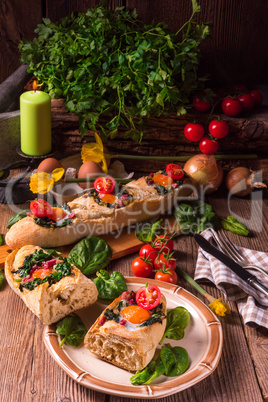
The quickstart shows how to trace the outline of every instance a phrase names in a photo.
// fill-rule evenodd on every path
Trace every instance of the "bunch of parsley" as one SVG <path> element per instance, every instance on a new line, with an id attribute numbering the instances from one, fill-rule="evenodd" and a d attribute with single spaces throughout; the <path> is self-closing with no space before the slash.
<path id="1" fill-rule="evenodd" d="M 43 24 L 39 24 L 35 32 L 39 35 L 31 42 L 23 39 L 19 46 L 21 53 L 21 62 L 29 65 L 28 71 L 34 74 L 40 83 L 44 84 L 46 91 L 54 98 L 63 98 L 68 110 L 79 115 L 79 128 L 83 138 L 88 129 L 101 132 L 103 136 L 112 139 L 117 136 L 119 124 L 126 127 L 125 137 L 140 142 L 143 136 L 142 127 L 143 119 L 152 116 L 159 116 L 164 112 L 175 112 L 179 115 L 186 113 L 193 91 L 202 88 L 204 79 L 196 77 L 200 54 L 199 44 L 209 33 L 208 24 L 198 25 L 194 19 L 195 14 L 201 11 L 196 0 L 192 0 L 193 8 L 192 17 L 173 35 L 164 23 L 146 25 L 138 20 L 136 11 L 131 12 L 125 8 L 107 9 L 101 6 L 90 9 L 84 14 L 73 15 L 61 19 L 59 23 L 54 23 L 47 19 L 43 19 Z M 99 119 L 103 114 L 106 119 Z"/>

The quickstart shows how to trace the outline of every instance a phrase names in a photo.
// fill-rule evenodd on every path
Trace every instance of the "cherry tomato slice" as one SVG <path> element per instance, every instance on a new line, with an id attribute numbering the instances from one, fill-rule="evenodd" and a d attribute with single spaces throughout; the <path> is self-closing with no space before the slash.
<path id="1" fill-rule="evenodd" d="M 173 179 L 174 180 L 180 180 L 184 175 L 184 173 L 182 169 L 179 165 L 175 164 L 168 164 L 166 167 L 166 171 L 167 175 Z"/>
<path id="2" fill-rule="evenodd" d="M 33 201 L 30 203 L 30 209 L 33 215 L 40 218 L 48 216 L 52 213 L 52 208 L 48 202 L 42 199 L 38 199 Z"/>
<path id="3" fill-rule="evenodd" d="M 112 193 L 115 187 L 115 180 L 110 176 L 106 176 L 108 177 L 101 177 L 97 178 L 94 182 L 94 186 L 95 190 L 99 193 L 106 194 Z"/>
<path id="4" fill-rule="evenodd" d="M 173 179 L 170 177 L 166 175 L 162 174 L 157 174 L 153 176 L 152 180 L 153 180 L 155 184 L 165 186 L 172 185 L 173 183 Z"/>
<path id="5" fill-rule="evenodd" d="M 154 308 L 159 304 L 161 297 L 161 292 L 159 288 L 158 287 L 154 285 L 150 285 L 139 289 L 136 294 L 136 301 L 138 305 L 139 306 L 147 310 L 150 310 Z"/>

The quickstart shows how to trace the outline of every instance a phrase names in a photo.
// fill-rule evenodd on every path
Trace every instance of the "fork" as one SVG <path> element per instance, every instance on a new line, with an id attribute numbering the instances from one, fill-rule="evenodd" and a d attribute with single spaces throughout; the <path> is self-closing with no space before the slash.
<path id="1" fill-rule="evenodd" d="M 215 241 L 220 248 L 224 253 L 228 255 L 232 258 L 244 268 L 249 270 L 253 270 L 258 271 L 268 277 L 268 272 L 267 272 L 262 268 L 258 266 L 251 264 L 249 264 L 247 260 L 243 257 L 237 249 L 230 241 L 224 232 L 222 232 L 222 237 L 223 235 L 224 239 L 220 239 L 218 235 L 214 231 L 210 231 Z"/>

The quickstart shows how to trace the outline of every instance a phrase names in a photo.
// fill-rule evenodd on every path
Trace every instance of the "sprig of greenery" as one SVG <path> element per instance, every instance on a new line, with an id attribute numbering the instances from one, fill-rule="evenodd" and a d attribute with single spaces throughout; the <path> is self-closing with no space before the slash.
<path id="1" fill-rule="evenodd" d="M 143 120 L 153 115 L 158 117 L 164 112 L 174 112 L 178 115 L 185 114 L 193 92 L 204 87 L 204 78 L 197 78 L 197 72 L 200 55 L 199 45 L 209 34 L 208 24 L 198 25 L 194 19 L 195 15 L 201 10 L 196 1 L 192 0 L 193 10 L 191 17 L 175 34 L 171 33 L 165 23 L 147 25 L 138 20 L 136 10 L 132 12 L 121 7 L 114 10 L 97 7 L 90 9 L 84 14 L 80 13 L 76 16 L 72 14 L 70 18 L 66 17 L 55 23 L 45 18 L 35 31 L 37 37 L 31 42 L 23 39 L 19 47 L 21 54 L 21 62 L 29 65 L 28 71 L 34 74 L 52 98 L 64 98 L 67 109 L 79 115 L 79 126 L 82 138 L 89 129 L 100 132 L 103 136 L 112 139 L 117 136 L 119 125 L 127 127 L 124 138 L 131 138 L 135 141 L 140 142 L 143 135 L 142 126 Z M 107 117 L 106 123 L 99 121 L 102 114 Z"/>

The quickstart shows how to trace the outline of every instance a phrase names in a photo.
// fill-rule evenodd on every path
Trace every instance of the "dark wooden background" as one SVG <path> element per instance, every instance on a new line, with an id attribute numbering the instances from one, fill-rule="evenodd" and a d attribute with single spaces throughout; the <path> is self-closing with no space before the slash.
<path id="1" fill-rule="evenodd" d="M 201 70 L 209 73 L 213 81 L 220 85 L 227 85 L 235 83 L 242 83 L 253 86 L 268 82 L 268 54 L 267 50 L 268 36 L 268 0 L 203 0 L 197 0 L 201 6 L 201 13 L 197 16 L 198 21 L 212 22 L 211 37 L 202 46 L 202 57 Z M 22 38 L 32 40 L 34 36 L 34 29 L 42 21 L 42 17 L 47 17 L 54 21 L 75 11 L 84 11 L 100 2 L 96 0 L 26 0 L 18 0 L 14 1 L 6 0 L 1 0 L 0 5 L 0 84 L 20 66 L 18 45 Z M 167 23 L 172 31 L 176 31 L 191 15 L 192 4 L 190 0 L 108 0 L 107 5 L 113 8 L 124 5 L 131 9 L 136 8 L 140 19 L 148 23 L 154 19 L 156 22 L 163 21 Z"/>

